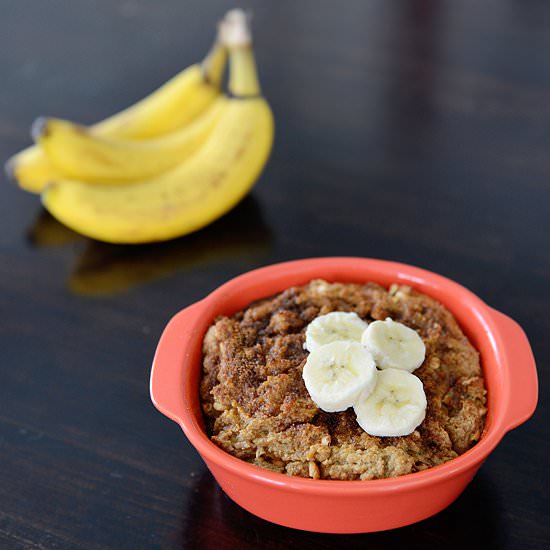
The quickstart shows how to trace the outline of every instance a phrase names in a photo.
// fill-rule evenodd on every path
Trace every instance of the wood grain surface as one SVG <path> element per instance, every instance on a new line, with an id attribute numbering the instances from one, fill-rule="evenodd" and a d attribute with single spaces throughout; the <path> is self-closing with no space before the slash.
<path id="1" fill-rule="evenodd" d="M 0 187 L 0 547 L 8 549 L 351 548 L 437 548 L 538 549 L 550 546 L 549 482 L 550 424 L 548 381 L 550 361 L 550 2 L 530 0 L 444 1 L 286 1 L 240 3 L 253 10 L 257 53 L 263 87 L 276 115 L 277 136 L 271 160 L 252 195 L 227 216 L 199 233 L 163 244 L 127 247 L 92 242 L 64 228 L 42 210 L 39 199 L 2 180 Z M 301 532 L 270 524 L 245 512 L 224 495 L 178 427 L 154 410 L 148 392 L 150 365 L 158 338 L 169 317 L 238 273 L 277 261 L 326 255 L 355 255 L 397 260 L 433 270 L 458 281 L 521 324 L 530 338 L 538 364 L 541 397 L 535 417 L 506 436 L 463 495 L 444 512 L 419 524 L 386 533 L 338 536 Z M 112 1 L 4 0 L 0 1 L 0 156 L 3 160 L 29 143 L 29 126 L 37 115 L 53 115 L 91 124 L 147 94 L 179 70 L 201 58 L 211 41 L 213 23 L 233 4 L 219 0 Z"/>

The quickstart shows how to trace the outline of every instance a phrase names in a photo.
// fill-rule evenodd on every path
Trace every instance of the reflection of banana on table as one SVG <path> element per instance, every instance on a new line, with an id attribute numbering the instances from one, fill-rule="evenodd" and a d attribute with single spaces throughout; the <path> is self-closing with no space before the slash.
<path id="1" fill-rule="evenodd" d="M 89 295 L 106 295 L 124 291 L 136 286 L 185 270 L 219 264 L 230 259 L 242 261 L 250 258 L 256 260 L 268 254 L 271 238 L 271 234 L 262 217 L 254 198 L 250 196 L 228 215 L 201 231 L 183 238 L 153 245 L 133 246 L 120 246 L 94 241 L 88 243 L 69 278 L 69 287 L 75 293 Z"/>
<path id="2" fill-rule="evenodd" d="M 83 240 L 82 236 L 65 226 L 59 222 L 45 210 L 41 209 L 37 217 L 32 225 L 27 232 L 27 240 L 33 246 L 41 248 L 44 247 L 53 247 L 62 246 Z"/>
<path id="3" fill-rule="evenodd" d="M 110 294 L 127 290 L 133 287 L 171 275 L 176 272 L 190 268 L 207 266 L 215 262 L 222 262 L 230 257 L 236 257 L 254 251 L 254 244 L 233 243 L 219 249 L 213 249 L 188 247 L 186 242 L 175 241 L 144 250 L 126 251 L 120 255 L 120 246 L 116 250 L 104 249 L 113 245 L 92 241 L 88 244 L 69 279 L 69 287 L 74 293 L 91 295 Z"/>
<path id="4" fill-rule="evenodd" d="M 248 192 L 259 175 L 270 153 L 273 136 L 273 122 L 270 108 L 260 92 L 247 21 L 242 11 L 234 10 L 220 24 L 219 39 L 205 65 L 206 80 L 199 65 L 189 69 L 139 104 L 89 130 L 55 119 L 42 119 L 33 129 L 39 146 L 23 151 L 8 164 L 23 188 L 40 191 L 46 183 L 51 182 L 42 192 L 43 203 L 53 216 L 76 231 L 99 240 L 116 243 L 138 243 L 170 239 L 202 228 L 234 207 Z M 173 110 L 175 99 L 189 94 L 192 101 L 187 119 L 178 121 L 179 127 L 166 127 L 171 117 L 156 117 L 165 103 Z M 225 48 L 230 54 L 229 95 L 223 95 L 218 91 L 225 60 Z M 34 169 L 33 183 L 21 175 L 24 166 Z M 149 123 L 155 128 L 149 132 L 144 130 Z M 178 87 L 179 80 L 191 82 Z"/>
<path id="5" fill-rule="evenodd" d="M 67 284 L 74 293 L 89 295 L 106 295 L 124 291 L 136 286 L 185 270 L 219 264 L 229 260 L 258 262 L 268 257 L 271 243 L 271 232 L 264 219 L 258 203 L 253 196 L 248 196 L 231 212 L 201 231 L 180 239 L 138 247 L 114 245 L 86 239 L 57 221 L 45 209 L 41 211 L 27 233 L 29 242 L 36 247 L 52 247 L 63 246 L 80 241 L 85 245 L 74 248 L 78 255 Z"/>

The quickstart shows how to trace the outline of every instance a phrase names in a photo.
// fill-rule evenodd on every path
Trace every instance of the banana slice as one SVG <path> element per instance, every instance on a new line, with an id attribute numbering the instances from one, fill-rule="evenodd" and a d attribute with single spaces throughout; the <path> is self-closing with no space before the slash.
<path id="1" fill-rule="evenodd" d="M 412 372 L 423 363 L 425 356 L 425 346 L 421 338 L 416 331 L 400 323 L 388 318 L 384 321 L 373 321 L 363 333 L 361 342 L 373 356 L 379 369 L 394 368 Z"/>
<path id="2" fill-rule="evenodd" d="M 422 382 L 418 377 L 404 370 L 390 368 L 378 372 L 377 381 L 374 391 L 362 393 L 354 405 L 358 423 L 364 431 L 373 436 L 405 436 L 413 432 L 423 421 L 425 417 L 427 402 Z"/>
<path id="3" fill-rule="evenodd" d="M 327 412 L 335 412 L 344 411 L 354 403 L 360 394 L 367 395 L 371 392 L 376 384 L 377 372 L 374 361 L 370 353 L 359 342 L 343 341 L 335 341 L 315 348 L 308 356 L 302 374 L 305 385 L 313 401 L 323 410 Z"/>
<path id="4" fill-rule="evenodd" d="M 304 348 L 311 352 L 320 346 L 333 342 L 346 340 L 360 342 L 363 333 L 368 325 L 356 313 L 350 312 L 332 312 L 315 318 L 309 325 L 306 330 L 306 339 Z"/>

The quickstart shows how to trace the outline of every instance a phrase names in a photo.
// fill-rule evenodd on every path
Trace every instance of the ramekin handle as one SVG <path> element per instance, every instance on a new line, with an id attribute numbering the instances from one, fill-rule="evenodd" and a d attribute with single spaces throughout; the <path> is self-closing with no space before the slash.
<path id="1" fill-rule="evenodd" d="M 176 314 L 169 322 L 165 328 L 158 343 L 153 361 L 150 382 L 150 396 L 156 408 L 175 422 L 179 423 L 185 407 L 183 371 L 186 363 L 190 363 L 196 359 L 197 350 L 191 345 L 197 330 L 195 320 L 202 307 L 202 302 L 197 302 Z"/>
<path id="2" fill-rule="evenodd" d="M 535 359 L 529 342 L 522 328 L 514 320 L 498 311 L 492 308 L 491 315 L 496 324 L 504 346 L 504 353 L 508 366 L 510 399 L 508 401 L 510 405 L 505 415 L 505 425 L 508 432 L 521 424 L 531 417 L 535 410 L 538 399 L 538 382 Z"/>

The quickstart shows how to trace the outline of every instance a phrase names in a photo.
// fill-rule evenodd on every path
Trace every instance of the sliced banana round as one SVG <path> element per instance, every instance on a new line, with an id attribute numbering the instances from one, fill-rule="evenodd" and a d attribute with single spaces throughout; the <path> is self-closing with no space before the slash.
<path id="1" fill-rule="evenodd" d="M 323 410 L 327 412 L 335 412 L 344 411 L 354 403 L 360 394 L 368 395 L 376 385 L 377 372 L 374 361 L 370 353 L 359 342 L 343 341 L 336 341 L 318 347 L 309 354 L 302 374 L 305 385 L 313 401 Z"/>
<path id="2" fill-rule="evenodd" d="M 364 431 L 373 436 L 405 436 L 413 432 L 424 421 L 427 405 L 427 401 L 422 382 L 418 377 L 404 370 L 389 368 L 378 373 L 376 386 L 372 392 L 362 393 L 354 405 L 358 423 Z"/>
<path id="3" fill-rule="evenodd" d="M 368 325 L 355 312 L 332 312 L 315 318 L 307 327 L 306 332 L 306 340 L 304 346 L 310 352 L 314 351 L 317 347 L 336 341 L 342 341 L 346 340 L 360 342 L 363 333 Z"/>
<path id="4" fill-rule="evenodd" d="M 423 363 L 425 356 L 425 345 L 418 333 L 414 330 L 400 323 L 388 318 L 384 321 L 373 321 L 363 333 L 361 342 L 373 356 L 379 369 L 394 368 L 412 372 Z"/>

